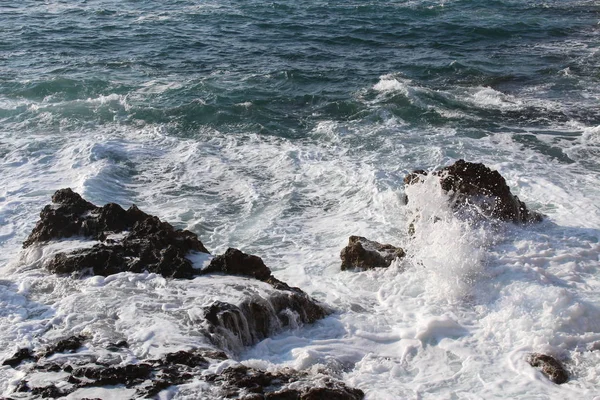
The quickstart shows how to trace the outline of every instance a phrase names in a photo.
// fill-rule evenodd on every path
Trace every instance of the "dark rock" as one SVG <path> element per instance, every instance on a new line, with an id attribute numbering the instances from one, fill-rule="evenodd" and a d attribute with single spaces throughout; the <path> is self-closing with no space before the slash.
<path id="1" fill-rule="evenodd" d="M 127 388 L 143 382 L 150 377 L 153 367 L 149 364 L 142 363 L 140 364 L 133 364 L 122 366 L 111 366 L 103 368 L 91 367 L 84 367 L 73 370 L 72 375 L 77 378 L 85 378 L 91 381 L 82 385 L 85 386 L 100 386 L 124 384 Z"/>
<path id="2" fill-rule="evenodd" d="M 171 225 L 141 211 L 134 204 L 127 210 L 116 204 L 110 203 L 102 207 L 95 206 L 70 189 L 61 189 L 54 194 L 52 200 L 55 204 L 46 206 L 41 212 L 39 221 L 23 245 L 27 247 L 35 243 L 43 243 L 51 240 L 79 236 L 101 241 L 93 247 L 56 255 L 46 267 L 52 272 L 64 274 L 77 273 L 82 274 L 89 273 L 105 276 L 125 271 L 138 272 L 148 271 L 175 278 L 191 278 L 197 274 L 191 262 L 185 256 L 191 251 L 209 253 L 194 233 L 186 230 L 177 230 Z M 125 232 L 123 239 L 108 239 L 108 234 Z"/>
<path id="3" fill-rule="evenodd" d="M 197 367 L 206 368 L 209 364 L 205 357 L 202 355 L 204 354 L 187 351 L 179 351 L 174 353 L 170 353 L 164 356 L 161 360 L 162 365 L 176 364 L 183 365 L 190 367 Z"/>
<path id="4" fill-rule="evenodd" d="M 554 383 L 559 384 L 567 382 L 569 378 L 568 374 L 563 365 L 558 360 L 551 356 L 543 354 L 538 353 L 534 353 L 529 355 L 527 359 L 528 363 L 533 367 L 539 368 L 544 375 L 548 377 L 548 379 Z"/>
<path id="5" fill-rule="evenodd" d="M 480 163 L 471 163 L 463 160 L 459 160 L 454 164 L 433 173 L 440 177 L 441 188 L 450 194 L 452 203 L 455 209 L 461 210 L 475 205 L 479 213 L 488 218 L 516 223 L 529 223 L 540 222 L 544 216 L 528 209 L 525 204 L 512 194 L 504 178 L 496 171 L 491 169 Z M 417 170 L 405 177 L 404 182 L 409 185 L 419 181 L 428 172 Z"/>
<path id="6" fill-rule="evenodd" d="M 19 365 L 22 361 L 27 360 L 36 359 L 31 349 L 27 348 L 22 348 L 17 351 L 11 358 L 5 360 L 2 365 L 8 365 L 14 368 L 15 367 Z"/>
<path id="7" fill-rule="evenodd" d="M 23 380 L 19 382 L 15 390 L 15 392 L 28 392 L 31 390 L 29 386 L 28 387 L 28 382 L 24 380 Z"/>
<path id="8" fill-rule="evenodd" d="M 34 395 L 39 396 L 43 398 L 56 398 L 63 397 L 69 394 L 69 391 L 62 390 L 53 385 L 42 387 L 36 387 L 31 389 L 31 393 Z"/>
<path id="9" fill-rule="evenodd" d="M 285 389 L 280 391 L 269 393 L 268 393 L 263 397 L 267 400 L 300 400 L 301 396 L 301 392 L 297 390 L 293 390 Z"/>
<path id="10" fill-rule="evenodd" d="M 283 328 L 304 323 L 312 323 L 326 316 L 330 311 L 304 293 L 292 290 L 288 291 L 275 292 L 266 299 L 258 296 L 247 299 L 238 305 L 218 301 L 206 308 L 205 317 L 209 325 L 208 336 L 215 345 L 232 350 L 236 350 L 243 346 L 248 346 L 254 344 L 279 331 Z"/>
<path id="11" fill-rule="evenodd" d="M 30 388 L 24 379 L 18 387 L 19 391 L 31 392 L 36 397 L 63 397 L 79 388 L 120 385 L 136 389 L 136 398 L 155 398 L 159 392 L 172 386 L 186 383 L 194 379 L 201 379 L 211 385 L 219 398 L 230 397 L 249 399 L 293 400 L 291 399 L 363 399 L 362 391 L 348 387 L 341 382 L 329 377 L 320 377 L 318 387 L 314 387 L 312 376 L 305 372 L 300 372 L 290 369 L 285 369 L 278 372 L 268 372 L 240 365 L 228 368 L 218 375 L 205 373 L 209 363 L 227 358 L 226 354 L 210 349 L 196 349 L 187 351 L 180 351 L 167 354 L 157 360 L 147 360 L 138 364 L 121 365 L 117 366 L 99 364 L 95 362 L 86 362 L 85 366 L 68 369 L 63 367 L 63 371 L 68 372 L 69 376 L 63 379 L 68 385 L 60 386 L 64 389 L 58 389 L 55 382 L 48 386 Z M 289 384 L 303 382 L 298 387 L 290 388 Z M 43 370 L 51 370 L 60 369 L 60 365 L 56 364 L 57 368 L 43 368 Z"/>
<path id="12" fill-rule="evenodd" d="M 111 351 L 117 351 L 120 349 L 129 347 L 129 345 L 125 340 L 121 340 L 121 341 L 114 343 L 109 343 L 106 348 Z"/>
<path id="13" fill-rule="evenodd" d="M 310 380 L 310 375 L 290 369 L 286 369 L 273 373 L 259 370 L 239 365 L 225 370 L 219 375 L 208 375 L 205 379 L 209 382 L 221 383 L 223 392 L 229 397 L 239 397 L 243 395 L 272 400 L 317 400 L 328 399 L 359 400 L 363 398 L 364 394 L 361 390 L 347 387 L 344 383 L 327 377 L 319 381 L 324 386 L 316 387 Z M 307 384 L 297 386 L 293 389 L 288 388 L 289 383 L 297 383 L 301 381 Z M 255 394 L 263 397 L 256 397 Z"/>
<path id="14" fill-rule="evenodd" d="M 267 280 L 271 276 L 271 272 L 260 257 L 244 253 L 237 249 L 232 248 L 228 248 L 226 252 L 222 255 L 217 256 L 211 260 L 210 265 L 202 272 L 207 273 L 221 272 L 226 274 L 247 276 L 253 278 L 263 281 Z"/>
<path id="15" fill-rule="evenodd" d="M 329 387 L 311 388 L 301 396 L 301 400 L 320 400 L 324 399 L 331 400 L 360 400 L 364 398 L 364 393 L 362 390 L 345 386 L 338 384 L 333 387 Z"/>
<path id="16" fill-rule="evenodd" d="M 54 344 L 49 346 L 45 349 L 40 352 L 40 357 L 49 357 L 54 354 L 57 353 L 73 352 L 80 348 L 86 339 L 86 337 L 82 335 L 77 335 L 61 340 Z"/>
<path id="17" fill-rule="evenodd" d="M 404 250 L 389 244 L 383 244 L 358 236 L 351 236 L 347 246 L 341 251 L 340 255 L 342 262 L 341 269 L 344 270 L 355 268 L 365 269 L 380 268 L 385 268 L 390 266 L 393 260 L 397 258 L 403 258 L 405 254 Z"/>

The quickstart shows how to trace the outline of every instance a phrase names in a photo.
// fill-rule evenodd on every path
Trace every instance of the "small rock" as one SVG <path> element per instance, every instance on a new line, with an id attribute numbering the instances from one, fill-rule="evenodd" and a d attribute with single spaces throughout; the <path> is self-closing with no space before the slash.
<path id="1" fill-rule="evenodd" d="M 25 360 L 36 359 L 31 349 L 27 348 L 21 348 L 10 358 L 5 360 L 2 365 L 8 365 L 14 368 L 14 367 L 18 366 L 21 362 Z"/>
<path id="2" fill-rule="evenodd" d="M 340 255 L 342 262 L 341 269 L 344 270 L 355 268 L 363 269 L 382 268 L 389 267 L 396 258 L 403 258 L 405 254 L 404 250 L 389 244 L 383 244 L 358 236 L 351 236 L 347 246 L 341 251 Z"/>
<path id="3" fill-rule="evenodd" d="M 222 255 L 217 256 L 212 259 L 209 265 L 203 272 L 208 273 L 221 272 L 226 274 L 247 276 L 253 278 L 263 281 L 267 280 L 271 276 L 271 272 L 260 257 L 244 253 L 237 249 L 232 248 L 228 248 L 226 252 Z"/>
<path id="4" fill-rule="evenodd" d="M 82 335 L 76 335 L 59 341 L 56 343 L 47 347 L 47 348 L 40 352 L 40 357 L 49 357 L 54 354 L 57 353 L 73 352 L 80 348 L 86 339 L 86 337 Z"/>
<path id="5" fill-rule="evenodd" d="M 557 384 L 561 384 L 567 382 L 569 378 L 568 374 L 563 365 L 558 360 L 551 356 L 543 354 L 537 353 L 532 353 L 527 359 L 528 363 L 533 367 L 539 368 L 543 374 L 547 376 L 550 381 Z"/>

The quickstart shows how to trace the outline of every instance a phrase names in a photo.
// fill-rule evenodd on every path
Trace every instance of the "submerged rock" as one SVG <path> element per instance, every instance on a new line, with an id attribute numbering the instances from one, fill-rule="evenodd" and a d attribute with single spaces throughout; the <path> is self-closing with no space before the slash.
<path id="1" fill-rule="evenodd" d="M 440 177 L 441 188 L 450 195 L 452 203 L 455 209 L 464 209 L 468 206 L 475 206 L 479 213 L 489 218 L 516 223 L 529 223 L 540 222 L 544 216 L 528 209 L 524 202 L 520 201 L 518 197 L 512 194 L 505 180 L 498 172 L 487 167 L 483 164 L 467 162 L 461 159 L 452 165 L 446 167 L 439 171 L 432 173 Z M 428 172 L 421 170 L 417 170 L 405 177 L 404 181 L 407 186 L 419 181 Z"/>
<path id="2" fill-rule="evenodd" d="M 57 342 L 49 345 L 36 352 L 29 348 L 24 348 L 18 349 L 16 353 L 10 358 L 5 360 L 2 365 L 8 365 L 14 368 L 19 365 L 24 361 L 29 360 L 34 360 L 36 361 L 42 358 L 46 358 L 58 353 L 70 353 L 79 349 L 82 345 L 86 337 L 82 335 L 76 335 L 60 340 Z"/>
<path id="3" fill-rule="evenodd" d="M 312 323 L 326 316 L 330 312 L 327 308 L 301 291 L 275 291 L 265 298 L 257 295 L 244 300 L 238 305 L 217 301 L 205 309 L 205 318 L 207 322 L 207 337 L 217 346 L 233 351 L 237 351 L 243 346 L 250 346 L 287 327 L 296 327 L 305 323 Z"/>
<path id="4" fill-rule="evenodd" d="M 341 251 L 340 256 L 342 261 L 341 270 L 345 270 L 355 268 L 363 269 L 382 268 L 389 267 L 396 258 L 403 258 L 405 254 L 404 250 L 389 244 L 383 244 L 358 236 L 351 236 L 347 246 Z"/>
<path id="5" fill-rule="evenodd" d="M 3 361 L 2 365 L 7 365 L 13 367 L 13 368 L 17 366 L 22 362 L 26 360 L 34 360 L 38 358 L 33 354 L 32 349 L 26 348 L 21 348 L 11 357 Z"/>
<path id="6" fill-rule="evenodd" d="M 68 254 L 60 253 L 46 266 L 52 273 L 88 273 L 105 276 L 123 271 L 140 272 L 147 271 L 161 274 L 166 277 L 191 278 L 196 274 L 191 261 L 185 257 L 192 251 L 209 253 L 195 234 L 186 230 L 180 230 L 154 216 L 146 214 L 133 205 L 127 211 L 112 202 L 100 208 L 85 200 L 78 194 L 69 189 L 60 189 L 52 197 L 53 205 L 45 206 L 40 215 L 40 219 L 23 245 L 27 247 L 37 243 L 44 243 L 52 240 L 77 236 L 93 239 L 101 242 L 90 248 L 78 250 Z M 110 234 L 120 234 L 118 238 L 111 238 Z"/>
<path id="7" fill-rule="evenodd" d="M 204 390 L 210 393 L 210 398 L 247 398 L 254 395 L 261 399 L 298 399 L 313 400 L 326 398 L 335 399 L 360 400 L 365 396 L 361 390 L 348 387 L 342 382 L 325 375 L 314 376 L 304 372 L 287 369 L 277 372 L 268 372 L 238 364 L 224 369 L 220 374 L 206 373 L 209 366 L 227 359 L 227 354 L 211 349 L 192 349 L 166 354 L 158 359 L 142 360 L 135 364 L 108 365 L 96 362 L 86 362 L 84 366 L 72 365 L 77 360 L 70 360 L 33 368 L 38 374 L 42 371 L 63 372 L 60 376 L 54 375 L 53 381 L 43 380 L 45 386 L 36 386 L 24 379 L 16 387 L 16 392 L 28 392 L 35 396 L 47 398 L 57 398 L 69 395 L 82 388 L 107 386 L 132 388 L 136 390 L 135 398 L 155 398 L 162 390 L 194 380 L 201 380 L 205 382 Z"/>
<path id="8" fill-rule="evenodd" d="M 299 288 L 291 287 L 272 276 L 271 271 L 258 256 L 246 254 L 237 249 L 229 248 L 224 254 L 214 257 L 208 266 L 200 272 L 201 274 L 220 273 L 243 276 L 259 280 L 269 284 L 276 290 L 271 292 L 266 296 L 253 296 L 244 300 L 238 305 L 217 301 L 205 309 L 205 318 L 208 323 L 208 337 L 215 345 L 232 350 L 236 350 L 243 346 L 251 345 L 286 327 L 293 327 L 306 323 L 312 323 L 326 316 L 330 311 L 326 306 L 314 300 Z"/>
<path id="9" fill-rule="evenodd" d="M 533 367 L 539 368 L 544 375 L 548 377 L 548 379 L 554 383 L 559 384 L 567 382 L 569 378 L 568 374 L 562 363 L 553 357 L 548 355 L 537 353 L 533 353 L 527 358 L 527 362 Z"/>
<path id="10" fill-rule="evenodd" d="M 285 400 L 289 399 L 308 400 L 319 400 L 324 399 L 337 400 L 360 400 L 364 398 L 362 390 L 348 387 L 344 383 L 326 376 L 318 380 L 312 380 L 308 374 L 290 369 L 274 372 L 267 372 L 240 365 L 227 369 L 218 375 L 208 375 L 206 379 L 210 382 L 220 383 L 222 392 L 228 397 L 233 397 L 251 399 L 258 399 Z M 288 385 L 293 383 L 293 388 Z"/>

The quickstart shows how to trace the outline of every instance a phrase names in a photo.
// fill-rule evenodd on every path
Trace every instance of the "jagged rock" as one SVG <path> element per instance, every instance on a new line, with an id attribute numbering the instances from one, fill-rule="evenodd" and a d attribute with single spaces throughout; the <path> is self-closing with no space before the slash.
<path id="1" fill-rule="evenodd" d="M 33 395 L 40 396 L 43 398 L 56 398 L 63 397 L 69 394 L 71 392 L 66 390 L 62 390 L 58 388 L 54 385 L 50 385 L 43 387 L 37 387 L 30 390 Z"/>
<path id="2" fill-rule="evenodd" d="M 133 364 L 122 366 L 94 367 L 84 367 L 73 369 L 72 376 L 76 378 L 86 378 L 86 382 L 79 385 L 82 386 L 102 386 L 122 384 L 129 387 L 139 384 L 147 380 L 153 370 L 152 365 L 145 363 Z"/>
<path id="3" fill-rule="evenodd" d="M 82 346 L 82 344 L 86 337 L 81 335 L 77 335 L 59 341 L 53 344 L 47 346 L 35 354 L 30 348 L 20 348 L 11 358 L 7 359 L 3 362 L 3 365 L 8 365 L 14 368 L 19 365 L 22 361 L 29 360 L 38 360 L 43 357 L 49 357 L 56 353 L 74 352 Z"/>
<path id="4" fill-rule="evenodd" d="M 8 365 L 14 368 L 15 367 L 25 360 L 35 360 L 36 358 L 31 349 L 27 348 L 21 348 L 10 358 L 5 360 L 2 365 Z"/>
<path id="5" fill-rule="evenodd" d="M 483 164 L 467 162 L 461 159 L 455 163 L 433 173 L 440 177 L 441 188 L 450 194 L 452 203 L 455 209 L 463 209 L 469 205 L 475 205 L 481 214 L 488 218 L 517 223 L 530 223 L 539 222 L 544 218 L 541 214 L 531 211 L 527 207 L 518 197 L 512 194 L 505 180 L 498 172 L 487 167 Z M 405 177 L 404 182 L 409 185 L 419 181 L 428 172 L 421 170 L 417 170 Z"/>
<path id="6" fill-rule="evenodd" d="M 308 374 L 290 369 L 286 369 L 275 373 L 258 370 L 240 365 L 235 367 L 228 368 L 219 375 L 208 375 L 205 380 L 212 382 L 221 383 L 223 392 L 229 397 L 240 397 L 254 399 L 285 400 L 289 399 L 310 400 L 324 399 L 341 400 L 362 400 L 365 394 L 359 389 L 349 387 L 339 381 L 326 377 L 319 380 L 319 386 L 315 386 L 316 382 L 311 382 Z M 287 385 L 294 382 L 294 388 L 290 389 Z"/>
<path id="7" fill-rule="evenodd" d="M 557 384 L 561 384 L 567 382 L 569 378 L 569 376 L 566 370 L 562 364 L 558 360 L 551 356 L 543 354 L 537 353 L 533 353 L 528 356 L 527 361 L 532 367 L 539 368 L 544 375 L 547 376 L 550 381 Z"/>
<path id="8" fill-rule="evenodd" d="M 363 399 L 363 391 L 348 387 L 344 383 L 327 376 L 314 377 L 305 372 L 300 372 L 290 369 L 285 369 L 279 372 L 268 372 L 240 365 L 227 368 L 218 375 L 205 373 L 211 362 L 218 362 L 228 358 L 225 353 L 209 349 L 196 349 L 165 354 L 161 359 L 143 360 L 136 364 L 116 365 L 107 365 L 94 362 L 86 362 L 85 366 L 74 367 L 69 364 L 55 364 L 55 368 L 34 368 L 35 370 L 67 372 L 68 377 L 60 378 L 48 385 L 41 387 L 31 387 L 26 380 L 21 381 L 15 392 L 27 392 L 40 397 L 64 397 L 80 388 L 104 386 L 123 386 L 136 389 L 135 398 L 155 398 L 159 392 L 171 386 L 186 383 L 194 379 L 201 379 L 212 387 L 211 392 L 222 398 L 232 397 L 247 398 L 274 399 L 298 399 L 313 400 L 325 398 L 351 400 Z M 293 389 L 287 386 L 295 384 Z M 298 388 L 298 382 L 303 383 Z"/>
<path id="9" fill-rule="evenodd" d="M 226 274 L 248 276 L 265 282 L 271 275 L 270 269 L 266 266 L 261 258 L 257 256 L 244 253 L 237 249 L 232 248 L 228 248 L 226 252 L 222 255 L 217 256 L 212 259 L 209 265 L 203 272 L 208 273 L 221 272 Z"/>
<path id="10" fill-rule="evenodd" d="M 341 251 L 340 255 L 342 262 L 341 269 L 344 270 L 355 268 L 365 269 L 380 268 L 384 268 L 389 267 L 396 258 L 403 258 L 405 254 L 404 250 L 389 244 L 383 244 L 358 236 L 351 236 L 347 246 Z"/>
<path id="11" fill-rule="evenodd" d="M 185 278 L 192 278 L 196 273 L 191 262 L 186 257 L 190 251 L 209 253 L 194 233 L 186 230 L 177 230 L 170 224 L 143 212 L 133 205 L 126 211 L 114 202 L 100 208 L 85 200 L 78 194 L 69 189 L 60 189 L 52 197 L 53 205 L 46 206 L 42 211 L 38 223 L 22 246 L 27 247 L 35 243 L 44 243 L 50 240 L 80 236 L 102 241 L 91 248 L 78 250 L 68 254 L 60 253 L 46 266 L 53 273 L 90 273 L 105 276 L 124 271 L 141 272 L 145 270 L 161 274 L 166 277 Z M 124 238 L 110 239 L 109 234 L 125 232 Z"/>
<path id="12" fill-rule="evenodd" d="M 245 276 L 266 282 L 278 291 L 269 294 L 267 298 L 257 296 L 249 298 L 236 305 L 220 301 L 216 301 L 205 310 L 205 318 L 209 325 L 209 339 L 216 345 L 233 350 L 242 346 L 252 345 L 285 327 L 301 323 L 311 323 L 326 316 L 330 312 L 327 308 L 313 299 L 299 288 L 291 287 L 272 276 L 271 271 L 264 263 L 260 257 L 244 253 L 237 249 L 229 248 L 225 253 L 212 259 L 208 267 L 202 270 L 201 274 L 216 273 L 222 273 Z"/>
<path id="13" fill-rule="evenodd" d="M 312 323 L 326 316 L 330 311 L 301 291 L 291 291 L 273 292 L 266 299 L 259 296 L 251 297 L 238 305 L 217 301 L 205 309 L 205 318 L 208 324 L 208 337 L 215 344 L 223 348 L 234 350 L 242 346 L 248 346 L 254 344 L 279 331 L 283 328 L 297 325 L 301 323 Z"/>
<path id="14" fill-rule="evenodd" d="M 57 343 L 50 345 L 44 349 L 39 353 L 39 357 L 49 357 L 54 354 L 57 353 L 73 352 L 80 348 L 86 339 L 86 337 L 82 335 L 77 335 L 58 341 Z"/>

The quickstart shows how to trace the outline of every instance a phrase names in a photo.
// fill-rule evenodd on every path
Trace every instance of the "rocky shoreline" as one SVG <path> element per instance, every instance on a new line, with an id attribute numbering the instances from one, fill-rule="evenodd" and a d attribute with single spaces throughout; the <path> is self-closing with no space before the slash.
<path id="1" fill-rule="evenodd" d="M 233 358 L 238 349 L 255 344 L 286 328 L 315 322 L 333 312 L 330 307 L 317 301 L 298 288 L 290 286 L 274 277 L 261 258 L 230 247 L 224 254 L 212 256 L 194 233 L 186 230 L 175 229 L 172 225 L 142 211 L 133 205 L 127 210 L 112 202 L 99 208 L 68 188 L 59 190 L 52 196 L 52 203 L 43 208 L 38 222 L 22 247 L 43 246 L 52 241 L 74 238 L 93 242 L 92 246 L 56 254 L 44 265 L 49 272 L 75 279 L 96 275 L 105 276 L 123 272 L 140 273 L 146 271 L 171 279 L 200 279 L 204 276 L 217 274 L 238 276 L 269 288 L 264 296 L 247 296 L 237 303 L 216 300 L 204 309 L 203 321 L 199 330 L 213 347 L 202 347 L 170 353 L 156 359 L 142 359 L 127 363 L 111 364 L 86 356 L 77 357 L 77 351 L 92 339 L 80 334 L 37 349 L 18 348 L 13 356 L 3 361 L 3 365 L 22 370 L 26 376 L 16 387 L 14 398 L 38 397 L 59 398 L 82 388 L 118 385 L 135 389 L 135 398 L 154 398 L 162 390 L 192 381 L 201 381 L 208 385 L 210 393 L 217 398 L 270 399 L 362 399 L 365 395 L 360 389 L 352 388 L 331 376 L 287 369 L 275 372 L 268 372 L 238 364 L 224 368 L 218 373 L 211 372 L 211 367 Z M 527 224 L 542 221 L 542 215 L 532 211 L 512 193 L 499 173 L 484 166 L 459 160 L 453 165 L 429 174 L 419 169 L 405 177 L 405 185 L 417 184 L 430 174 L 438 178 L 459 218 L 466 209 L 475 209 L 481 218 L 520 224 Z M 351 236 L 347 246 L 340 252 L 341 270 L 353 271 L 388 267 L 394 262 L 407 256 L 402 248 L 389 244 L 382 244 L 360 236 Z M 568 381 L 568 374 L 560 362 L 551 356 L 535 353 L 527 359 L 531 366 L 538 368 L 553 382 L 559 384 Z M 27 377 L 40 371 L 59 373 L 55 383 L 43 386 L 32 385 Z M 106 347 L 106 351 L 117 354 L 129 345 L 125 340 Z M 202 266 L 195 265 L 189 255 L 206 255 L 206 261 Z M 51 357 L 56 354 L 72 354 L 56 361 Z"/>

